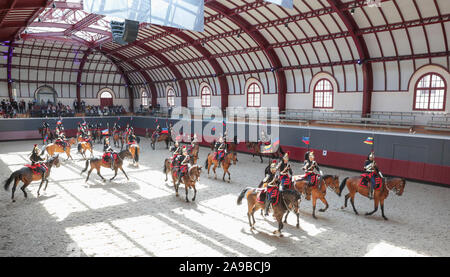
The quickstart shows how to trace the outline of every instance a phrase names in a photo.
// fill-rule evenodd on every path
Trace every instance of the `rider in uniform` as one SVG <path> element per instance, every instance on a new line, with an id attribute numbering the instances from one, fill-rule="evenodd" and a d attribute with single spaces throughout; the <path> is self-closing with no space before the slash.
<path id="1" fill-rule="evenodd" d="M 57 138 L 56 142 L 59 142 L 62 146 L 64 151 L 66 151 L 66 148 L 67 144 L 65 140 L 66 140 L 65 134 L 64 134 L 63 130 L 57 129 L 58 140 Z"/>
<path id="2" fill-rule="evenodd" d="M 282 191 L 285 189 L 290 189 L 291 187 L 291 177 L 293 173 L 291 166 L 289 162 L 289 157 L 290 151 L 286 152 L 282 159 L 282 161 L 278 164 L 277 168 L 278 168 L 280 174 L 279 179 L 280 177 L 280 191 Z"/>
<path id="3" fill-rule="evenodd" d="M 376 183 L 376 177 L 382 177 L 382 175 L 379 171 L 377 167 L 376 163 L 374 159 L 374 153 L 372 152 L 368 155 L 367 159 L 364 164 L 364 171 L 366 178 L 365 177 L 366 182 L 370 180 L 371 183 L 369 191 L 369 196 L 368 194 L 369 199 L 373 199 L 373 191 L 375 187 Z"/>
<path id="4" fill-rule="evenodd" d="M 271 202 L 270 199 L 270 195 L 269 191 L 271 191 L 274 189 L 278 188 L 277 164 L 276 160 L 273 160 L 270 166 L 270 170 L 266 175 L 263 181 L 263 186 L 267 187 L 265 189 L 266 195 L 264 203 L 265 207 L 264 212 L 265 216 L 268 216 L 268 212 L 270 207 Z"/>
<path id="5" fill-rule="evenodd" d="M 114 156 L 115 152 L 111 146 L 110 144 L 109 137 L 105 137 L 104 142 L 103 150 L 105 154 L 104 155 L 104 156 L 109 158 L 111 162 L 111 169 L 114 170 Z"/>
<path id="6" fill-rule="evenodd" d="M 180 162 L 179 167 L 177 173 L 177 184 L 179 187 L 182 177 L 187 173 L 190 157 L 186 147 L 183 147 L 182 154 L 183 155 L 179 157 Z"/>
<path id="7" fill-rule="evenodd" d="M 135 143 L 136 143 L 136 137 L 134 133 L 133 132 L 132 130 L 128 138 L 127 151 L 129 148 L 129 146 Z"/>
<path id="8" fill-rule="evenodd" d="M 226 147 L 226 143 L 225 143 L 223 138 L 222 135 L 216 143 L 216 160 L 218 160 L 219 164 L 218 166 L 220 169 L 221 165 L 221 164 L 225 156 Z"/>
<path id="9" fill-rule="evenodd" d="M 30 158 L 32 165 L 36 165 L 35 164 L 45 160 L 39 155 L 41 155 L 40 151 L 37 145 L 38 144 L 34 144 L 33 150 L 32 150 Z"/>
<path id="10" fill-rule="evenodd" d="M 320 175 L 322 175 L 322 173 L 316 161 L 315 162 L 315 157 L 313 151 L 307 151 L 305 154 L 305 158 L 304 165 L 302 168 L 305 172 L 304 178 L 305 177 L 306 178 L 308 182 L 308 186 L 313 186 L 316 182 L 312 182 L 312 177 L 317 176 L 316 172 Z"/>
<path id="11" fill-rule="evenodd" d="M 172 159 L 172 167 L 176 166 L 176 164 L 178 161 L 177 157 L 178 158 L 181 154 L 182 156 L 182 149 L 179 145 L 179 143 L 177 140 L 172 148 L 171 146 L 171 150 L 173 151 L 171 161 Z"/>

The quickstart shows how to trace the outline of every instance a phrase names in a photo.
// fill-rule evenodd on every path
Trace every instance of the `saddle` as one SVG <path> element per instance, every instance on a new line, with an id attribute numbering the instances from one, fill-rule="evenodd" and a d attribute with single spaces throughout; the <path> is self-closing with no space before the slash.
<path id="1" fill-rule="evenodd" d="M 360 175 L 361 179 L 360 178 L 359 186 L 365 187 L 369 187 L 370 184 L 371 186 L 371 180 L 370 180 L 375 173 L 373 172 L 371 173 L 364 173 Z M 375 185 L 374 190 L 380 190 L 382 182 L 382 178 L 377 175 L 375 178 Z"/>
<path id="2" fill-rule="evenodd" d="M 217 160 L 216 157 L 219 159 L 223 158 L 225 155 L 225 150 L 221 150 L 219 151 L 215 151 L 214 154 L 214 160 Z"/>
<path id="3" fill-rule="evenodd" d="M 32 165 L 28 164 L 24 166 L 27 167 L 31 169 L 34 175 L 35 174 L 44 174 L 48 171 L 48 167 L 43 163 L 37 163 L 34 165 Z"/>
<path id="4" fill-rule="evenodd" d="M 108 153 L 104 153 L 102 157 L 102 159 L 105 163 L 109 162 L 109 159 L 113 158 L 115 162 L 116 162 L 118 158 L 118 154 L 117 153 L 113 153 L 109 152 Z"/>

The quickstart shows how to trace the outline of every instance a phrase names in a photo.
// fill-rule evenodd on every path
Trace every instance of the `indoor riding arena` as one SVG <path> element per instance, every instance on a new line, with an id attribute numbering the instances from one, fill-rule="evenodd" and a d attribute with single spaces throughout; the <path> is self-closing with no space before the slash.
<path id="1" fill-rule="evenodd" d="M 96 0 L 4 0 L 0 2 L 0 138 L 0 257 L 323 257 L 441 257 L 450 256 L 450 6 L 447 0 Z"/>

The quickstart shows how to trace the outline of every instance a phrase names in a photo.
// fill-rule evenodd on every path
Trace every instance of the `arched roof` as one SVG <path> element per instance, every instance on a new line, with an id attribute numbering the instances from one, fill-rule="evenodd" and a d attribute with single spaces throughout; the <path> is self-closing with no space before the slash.
<path id="1" fill-rule="evenodd" d="M 190 95 L 197 95 L 200 83 L 207 81 L 225 102 L 227 94 L 244 94 L 245 79 L 257 77 L 266 88 L 266 93 L 278 93 L 279 102 L 283 102 L 285 93 L 308 91 L 309 81 L 317 72 L 326 71 L 337 77 L 341 91 L 361 91 L 365 93 L 372 90 L 401 90 L 408 81 L 403 78 L 405 66 L 417 68 L 423 64 L 423 59 L 433 64 L 434 58 L 446 57 L 444 68 L 449 68 L 449 49 L 450 7 L 447 0 L 381 0 L 381 7 L 368 6 L 366 0 L 294 0 L 294 9 L 288 9 L 260 0 L 205 0 L 205 31 L 201 33 L 141 23 L 137 41 L 124 46 L 113 43 L 107 31 L 107 21 L 104 17 L 85 13 L 77 2 L 28 0 L 24 1 L 8 1 L 0 6 L 0 28 L 8 28 L 0 36 L 0 40 L 15 40 L 18 45 L 37 40 L 41 43 L 31 43 L 32 53 L 39 53 L 43 47 L 54 47 L 55 40 L 78 47 L 82 51 L 92 51 L 101 53 L 113 62 L 130 84 L 137 86 L 148 86 L 155 100 L 158 92 L 163 92 L 166 85 L 171 84 L 179 90 L 183 99 Z M 393 83 L 387 81 L 394 76 L 398 76 L 398 85 L 391 87 Z M 358 59 L 362 61 L 362 66 L 357 64 Z"/>

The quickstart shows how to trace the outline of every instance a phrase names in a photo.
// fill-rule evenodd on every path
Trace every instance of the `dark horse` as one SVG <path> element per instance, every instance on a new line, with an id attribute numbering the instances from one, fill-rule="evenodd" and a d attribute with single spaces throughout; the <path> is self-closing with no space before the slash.
<path id="1" fill-rule="evenodd" d="M 406 183 L 405 178 L 383 178 L 381 186 L 378 190 L 374 190 L 374 210 L 371 212 L 367 212 L 366 215 L 371 215 L 377 211 L 379 203 L 381 206 L 382 217 L 386 220 L 388 219 L 384 213 L 384 201 L 388 196 L 390 190 L 393 190 L 398 196 L 402 196 Z M 365 186 L 359 186 L 361 178 L 359 175 L 354 177 L 348 177 L 343 180 L 340 186 L 339 191 L 339 197 L 346 186 L 350 192 L 345 195 L 345 205 L 341 208 L 343 209 L 347 207 L 347 204 L 349 197 L 355 214 L 359 214 L 356 209 L 354 203 L 355 194 L 358 192 L 363 196 L 368 197 L 370 183 L 367 187 Z"/>
<path id="2" fill-rule="evenodd" d="M 289 211 L 293 211 L 297 216 L 297 223 L 296 227 L 299 228 L 299 207 L 301 198 L 301 194 L 294 190 L 285 190 L 280 193 L 279 200 L 273 207 L 274 216 L 278 223 L 278 229 L 272 233 L 282 236 L 281 231 L 284 225 L 282 220 L 285 213 Z M 264 209 L 264 203 L 257 201 L 257 197 L 261 190 L 262 189 L 252 188 L 249 187 L 242 190 L 237 200 L 237 204 L 239 205 L 242 203 L 242 199 L 246 197 L 248 204 L 248 219 L 251 229 L 254 230 L 255 220 L 254 215 L 255 211 L 260 209 Z"/>
<path id="3" fill-rule="evenodd" d="M 37 181 L 41 180 L 37 194 L 40 195 L 40 190 L 44 182 L 46 183 L 44 190 L 45 191 L 48 185 L 48 178 L 50 174 L 52 166 L 60 167 L 60 162 L 59 157 L 60 156 L 56 155 L 47 160 L 44 164 L 48 169 L 44 172 L 34 172 L 30 167 L 24 167 L 20 169 L 13 172 L 8 179 L 4 182 L 4 189 L 8 190 L 11 183 L 14 181 L 14 184 L 12 190 L 12 202 L 15 202 L 14 195 L 17 185 L 21 181 L 25 184 L 21 188 L 24 194 L 24 197 L 27 198 L 27 194 L 25 190 L 28 185 L 33 181 Z"/>
<path id="4" fill-rule="evenodd" d="M 151 146 L 154 151 L 155 149 L 155 143 L 158 142 L 164 141 L 166 143 L 166 147 L 168 150 L 169 146 L 169 145 L 172 140 L 171 135 L 169 134 L 160 134 L 158 138 L 156 138 L 156 131 L 154 131 L 151 138 Z"/>
<path id="5" fill-rule="evenodd" d="M 53 141 L 56 137 L 55 133 L 49 128 L 39 128 L 39 134 L 40 134 L 43 141 L 43 144 L 48 144 L 49 139 L 52 144 L 53 142 Z M 46 137 L 47 135 L 47 139 L 45 139 Z"/>
<path id="6" fill-rule="evenodd" d="M 275 159 L 280 158 L 284 155 L 284 151 L 282 150 L 281 146 L 278 146 L 277 151 L 276 151 L 272 153 L 262 153 L 261 150 L 261 146 L 259 143 L 255 142 L 247 142 L 245 143 L 247 148 L 248 149 L 252 151 L 252 157 L 254 157 L 256 155 L 260 157 L 261 163 L 263 163 L 263 156 L 267 156 L 271 159 Z"/>
<path id="7" fill-rule="evenodd" d="M 89 164 L 91 166 L 87 176 L 86 181 L 87 182 L 91 173 L 95 168 L 97 172 L 97 174 L 103 179 L 101 180 L 106 181 L 102 175 L 100 173 L 100 168 L 102 167 L 111 168 L 111 163 L 109 162 L 105 162 L 101 157 L 99 158 L 91 158 L 87 160 L 86 159 L 86 164 L 84 169 L 82 170 L 81 174 L 83 174 L 88 168 Z M 110 180 L 111 181 L 117 176 L 117 172 L 119 168 L 124 174 L 129 181 L 129 179 L 127 175 L 123 169 L 123 160 L 126 158 L 132 158 L 132 153 L 128 150 L 124 150 L 119 153 L 118 154 L 118 158 L 116 162 L 115 160 L 114 166 L 114 170 L 115 174 L 114 175 Z"/>

